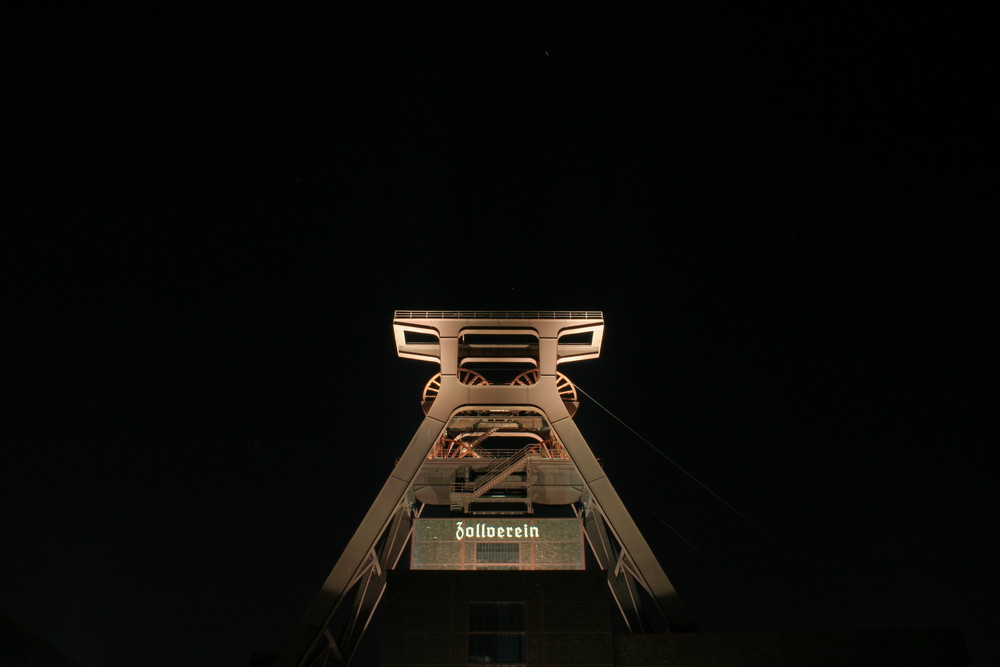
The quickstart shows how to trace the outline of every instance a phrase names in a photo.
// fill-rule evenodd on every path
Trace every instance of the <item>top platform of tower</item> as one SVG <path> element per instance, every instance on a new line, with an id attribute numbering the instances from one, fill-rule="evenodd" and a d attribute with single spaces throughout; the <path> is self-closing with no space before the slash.
<path id="1" fill-rule="evenodd" d="M 442 363 L 442 371 L 453 364 L 460 365 L 467 359 L 503 359 L 534 360 L 542 373 L 553 372 L 555 364 L 597 358 L 600 354 L 605 320 L 601 311 L 570 310 L 532 311 L 396 310 L 394 314 L 393 326 L 397 352 L 400 357 Z"/>
<path id="2" fill-rule="evenodd" d="M 596 320 L 603 321 L 602 311 L 563 310 L 557 311 L 507 311 L 435 310 L 396 310 L 394 314 L 394 320 L 409 320 L 413 319 L 430 320 L 493 320 L 497 321 L 554 320 Z"/>

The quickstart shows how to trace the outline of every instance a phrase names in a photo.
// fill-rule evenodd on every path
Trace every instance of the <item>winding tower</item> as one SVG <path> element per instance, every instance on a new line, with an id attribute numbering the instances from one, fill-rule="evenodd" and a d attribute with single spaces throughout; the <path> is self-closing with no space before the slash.
<path id="1" fill-rule="evenodd" d="M 422 396 L 423 420 L 280 657 L 278 667 L 309 667 L 334 664 L 348 665 L 385 590 L 388 571 L 396 568 L 414 536 L 414 528 L 431 508 L 454 519 L 449 526 L 464 525 L 469 534 L 484 521 L 516 526 L 517 536 L 527 538 L 539 510 L 553 507 L 570 508 L 596 564 L 606 573 L 609 589 L 629 632 L 649 632 L 651 621 L 675 631 L 695 628 L 669 580 L 572 418 L 579 406 L 576 387 L 561 370 L 569 363 L 600 357 L 605 322 L 600 311 L 403 311 L 394 313 L 393 332 L 399 357 L 435 363 L 439 370 L 425 385 Z M 493 566 L 497 569 L 545 569 L 533 565 Z"/>

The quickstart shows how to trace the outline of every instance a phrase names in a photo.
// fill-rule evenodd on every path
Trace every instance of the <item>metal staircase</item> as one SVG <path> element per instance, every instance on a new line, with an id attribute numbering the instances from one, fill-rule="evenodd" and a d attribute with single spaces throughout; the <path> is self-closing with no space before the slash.
<path id="1" fill-rule="evenodd" d="M 469 512 L 469 505 L 502 483 L 514 473 L 524 471 L 530 460 L 541 458 L 533 451 L 536 445 L 528 445 L 509 456 L 498 460 L 480 472 L 480 476 L 474 481 L 454 483 L 449 497 L 451 510 Z M 526 497 L 516 499 L 530 504 L 530 499 Z M 511 498 L 500 498 L 496 500 L 508 502 L 515 499 Z M 528 482 L 520 484 L 527 487 Z"/>

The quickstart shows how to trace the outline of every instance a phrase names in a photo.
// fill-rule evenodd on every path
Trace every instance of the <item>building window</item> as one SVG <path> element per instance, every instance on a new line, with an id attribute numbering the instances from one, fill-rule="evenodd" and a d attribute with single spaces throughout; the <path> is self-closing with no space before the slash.
<path id="1" fill-rule="evenodd" d="M 525 664 L 525 604 L 521 602 L 476 602 L 469 605 L 468 663 L 472 665 L 490 664 L 494 667 L 517 667 Z"/>
<path id="2" fill-rule="evenodd" d="M 520 556 L 519 543 L 480 542 L 476 544 L 476 557 L 477 569 L 519 569 Z"/>

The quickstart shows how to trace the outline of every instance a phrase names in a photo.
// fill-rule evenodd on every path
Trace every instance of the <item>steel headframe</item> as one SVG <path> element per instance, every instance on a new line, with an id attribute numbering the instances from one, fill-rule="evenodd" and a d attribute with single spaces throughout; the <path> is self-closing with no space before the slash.
<path id="1" fill-rule="evenodd" d="M 645 631 L 649 627 L 639 590 L 645 591 L 672 631 L 693 630 L 694 625 L 674 588 L 572 418 L 565 396 L 564 377 L 556 371 L 559 364 L 599 357 L 604 327 L 603 313 L 595 311 L 396 311 L 393 324 L 398 356 L 432 362 L 440 365 L 440 385 L 421 423 L 278 660 L 276 667 L 313 667 L 349 664 L 385 589 L 387 572 L 395 567 L 410 537 L 417 510 L 414 500 L 414 482 L 453 414 L 473 406 L 492 408 L 519 407 L 535 410 L 546 418 L 579 475 L 583 488 L 581 507 L 577 511 L 583 520 L 586 539 L 600 567 L 607 572 L 610 590 L 630 631 Z M 477 352 L 470 340 L 474 335 L 498 337 L 513 334 L 537 336 L 537 345 L 527 350 L 539 370 L 536 383 L 511 385 L 465 384 L 459 380 L 462 362 Z M 503 358 L 502 344 L 490 343 L 492 358 Z M 519 341 L 510 354 L 525 355 L 524 345 Z"/>

